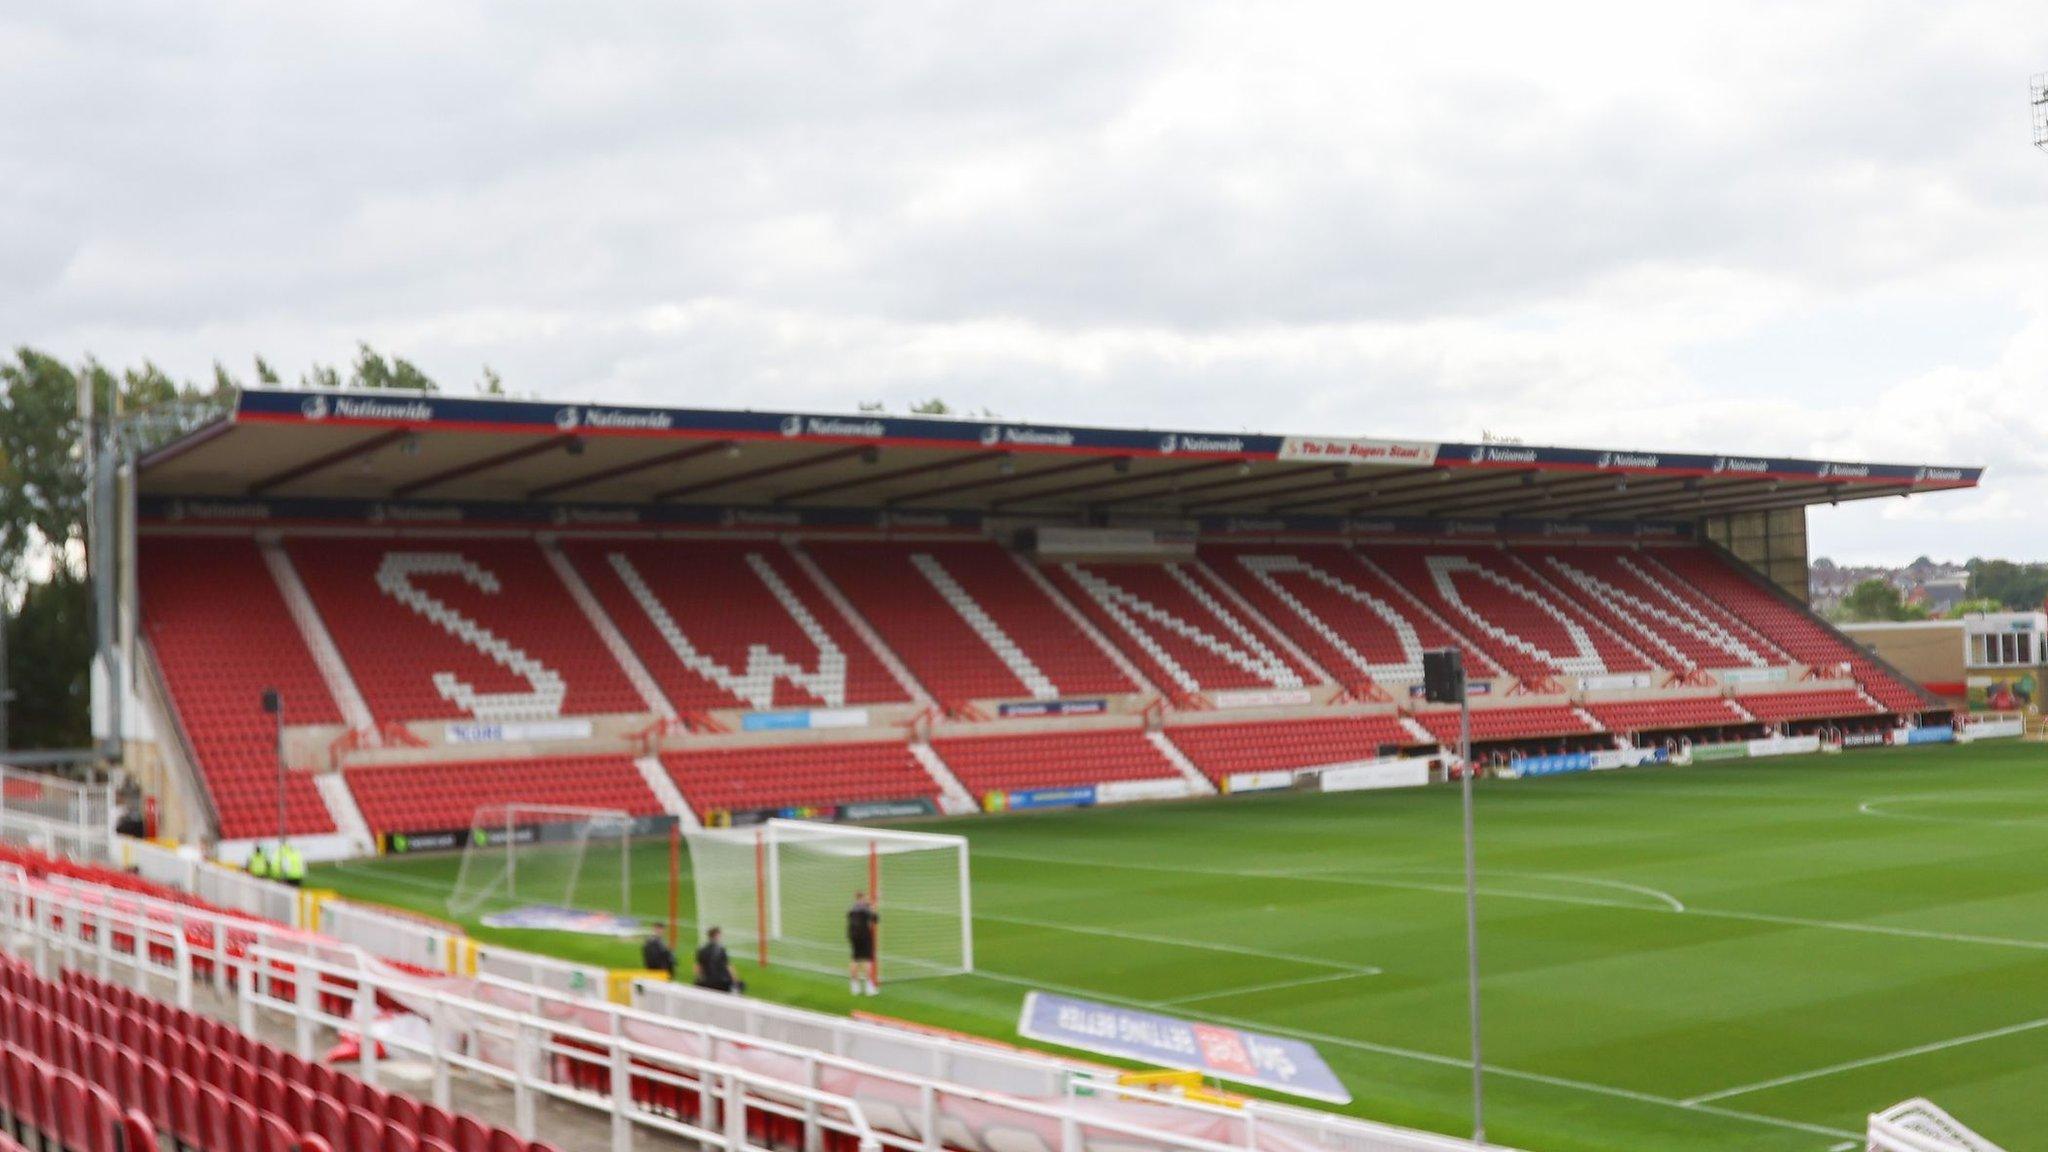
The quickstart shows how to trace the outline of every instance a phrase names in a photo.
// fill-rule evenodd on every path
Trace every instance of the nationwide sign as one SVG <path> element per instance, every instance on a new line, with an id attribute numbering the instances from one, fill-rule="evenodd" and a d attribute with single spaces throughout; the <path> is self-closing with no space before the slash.
<path id="1" fill-rule="evenodd" d="M 1510 444 L 1470 444 L 1338 436 L 1292 436 L 1045 425 L 916 416 L 820 414 L 568 404 L 480 397 L 408 396 L 249 389 L 238 394 L 236 423 L 335 424 L 559 435 L 798 441 L 1164 458 L 1187 456 L 1388 467 L 1499 468 L 1600 471 L 1621 474 L 1802 481 L 1817 485 L 1969 486 L 1978 483 L 1982 469 L 1685 453 L 1608 450 Z"/>
<path id="2" fill-rule="evenodd" d="M 1025 1038 L 1173 1069 L 1197 1071 L 1221 1079 L 1331 1103 L 1346 1104 L 1353 1098 L 1312 1045 L 1299 1040 L 1269 1036 L 1221 1025 L 1178 1019 L 1156 1013 L 1033 990 L 1026 995 L 1017 1031 Z"/>

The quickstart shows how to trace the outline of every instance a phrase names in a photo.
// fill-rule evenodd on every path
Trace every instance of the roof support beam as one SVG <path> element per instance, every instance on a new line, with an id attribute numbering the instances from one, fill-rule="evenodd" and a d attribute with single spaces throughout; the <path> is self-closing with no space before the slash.
<path id="1" fill-rule="evenodd" d="M 1654 495 L 1609 506 L 1604 513 L 1635 518 L 1672 512 L 1689 515 L 1700 510 L 1720 509 L 1743 504 L 1774 503 L 1795 495 L 1806 495 L 1824 498 L 1841 486 L 1837 484 L 1788 485 L 1772 480 L 1754 480 L 1704 489 L 1695 493 Z"/>
<path id="2" fill-rule="evenodd" d="M 1560 499 L 1545 499 L 1547 491 L 1540 487 L 1532 494 L 1535 499 L 1500 510 L 1503 517 L 1530 515 L 1547 517 L 1562 513 L 1574 513 L 1581 509 L 1599 510 L 1600 506 L 1657 495 L 1673 496 L 1701 491 L 1700 480 L 1696 477 L 1638 480 L 1625 487 L 1619 486 L 1614 477 L 1606 477 L 1607 482 L 1595 491 L 1589 492 L 1583 490 Z"/>
<path id="3" fill-rule="evenodd" d="M 1667 512 L 1653 510 L 1632 514 L 1632 518 L 1641 519 L 1657 515 L 1721 515 L 1772 511 L 1887 497 L 1910 495 L 1913 490 L 1909 484 L 1898 485 L 1834 484 L 1820 486 L 1817 494 L 1811 489 L 1801 489 L 1805 494 L 1786 488 L 1784 498 L 1773 492 L 1767 500 L 1761 495 L 1751 497 L 1751 502 L 1731 502 L 1732 506 L 1687 509 L 1683 507 Z"/>
<path id="4" fill-rule="evenodd" d="M 644 459 L 597 470 L 584 475 L 544 486 L 529 493 L 528 500 L 539 500 L 579 488 L 665 465 L 679 463 L 734 447 L 734 442 L 729 440 L 717 440 L 675 450 Z"/>
<path id="5" fill-rule="evenodd" d="M 1058 496 L 1217 470 L 1225 468 L 1236 469 L 1247 463 L 1240 459 L 1233 459 L 1189 464 L 1165 471 L 1143 476 L 1121 475 L 1106 479 L 1088 481 L 1056 488 L 1003 498 L 992 502 L 990 508 L 1001 508 L 1011 505 L 1027 503 Z"/>
<path id="6" fill-rule="evenodd" d="M 1387 488 L 1381 487 L 1388 482 L 1406 477 L 1427 476 L 1439 483 L 1449 480 L 1455 473 L 1432 467 L 1417 467 L 1392 470 L 1376 474 L 1351 474 L 1317 484 L 1301 485 L 1282 493 L 1268 493 L 1268 496 L 1327 490 L 1330 494 L 1324 497 L 1271 505 L 1263 511 L 1274 513 L 1300 508 L 1323 506 L 1348 498 L 1356 489 L 1364 489 L 1369 497 L 1428 486 L 1430 480 Z"/>
<path id="7" fill-rule="evenodd" d="M 573 434 L 561 434 L 462 465 L 456 466 L 394 488 L 390 496 L 395 499 L 408 497 L 420 491 L 504 465 L 566 447 L 579 438 Z"/>
<path id="8" fill-rule="evenodd" d="M 1434 477 L 1392 487 L 1368 486 L 1364 493 L 1345 493 L 1272 505 L 1266 510 L 1274 513 L 1301 508 L 1324 507 L 1345 500 L 1356 500 L 1361 494 L 1369 502 L 1355 506 L 1357 511 L 1371 513 L 1393 505 L 1416 502 L 1397 499 L 1411 493 L 1428 494 L 1422 499 L 1432 501 L 1444 495 L 1499 483 L 1504 474 L 1498 471 L 1468 474 L 1442 469 L 1427 469 Z M 1332 484 L 1306 485 L 1292 491 L 1311 491 L 1339 488 L 1348 489 L 1362 486 L 1359 480 L 1353 479 Z M 1287 492 L 1268 494 L 1282 496 Z"/>
<path id="9" fill-rule="evenodd" d="M 998 450 L 942 459 L 937 461 L 885 471 L 868 473 L 854 478 L 830 482 L 787 493 L 777 498 L 777 503 L 784 503 L 815 496 L 911 477 L 945 472 L 1004 457 L 1008 452 Z"/>
<path id="10" fill-rule="evenodd" d="M 874 450 L 866 446 L 854 446 L 827 451 L 807 457 L 695 482 L 655 493 L 652 498 L 656 500 L 668 500 L 759 479 L 796 472 L 863 455 Z"/>
<path id="11" fill-rule="evenodd" d="M 259 480 L 250 486 L 247 494 L 252 497 L 260 496 L 274 488 L 308 476 L 340 463 L 372 452 L 413 435 L 412 429 L 396 428 L 369 436 L 352 444 Z"/>
<path id="12" fill-rule="evenodd" d="M 1192 485 L 1174 485 L 1132 493 L 1097 502 L 1096 507 L 1107 507 L 1140 502 L 1157 497 L 1187 497 L 1199 493 L 1241 487 L 1255 487 L 1282 481 L 1292 481 L 1317 474 L 1321 467 L 1302 468 L 1298 467 L 1230 477 Z"/>
<path id="13" fill-rule="evenodd" d="M 1069 462 L 1025 473 L 1014 473 L 926 489 L 893 497 L 886 501 L 886 506 L 893 507 L 938 496 L 1048 478 L 1080 471 L 1111 466 L 1115 461 L 1129 459 L 1121 456 L 1111 457 L 1104 456 Z"/>

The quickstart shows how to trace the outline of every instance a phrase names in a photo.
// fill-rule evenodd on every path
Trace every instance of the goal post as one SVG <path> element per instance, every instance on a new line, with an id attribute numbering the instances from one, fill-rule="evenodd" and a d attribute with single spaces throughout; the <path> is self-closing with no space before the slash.
<path id="1" fill-rule="evenodd" d="M 973 968 L 969 851 L 965 837 L 776 819 L 755 826 L 692 830 L 687 833 L 699 930 L 720 927 L 733 953 L 753 956 L 759 963 L 822 971 L 844 971 L 850 956 L 845 915 L 856 892 L 871 893 L 880 916 L 876 936 L 877 969 L 892 980 L 972 972 Z"/>
<path id="2" fill-rule="evenodd" d="M 632 904 L 631 851 L 636 822 L 628 812 L 612 809 L 510 803 L 486 805 L 475 810 L 463 849 L 456 882 L 446 902 L 451 913 L 467 917 L 485 909 L 537 904 L 629 915 Z"/>

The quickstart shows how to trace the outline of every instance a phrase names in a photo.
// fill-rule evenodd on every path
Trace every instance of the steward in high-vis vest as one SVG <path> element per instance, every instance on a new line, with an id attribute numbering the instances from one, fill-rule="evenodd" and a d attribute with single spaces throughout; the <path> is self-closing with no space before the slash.
<path id="1" fill-rule="evenodd" d="M 278 848 L 278 878 L 295 887 L 302 886 L 305 876 L 305 863 L 299 848 L 287 841 Z"/>
<path id="2" fill-rule="evenodd" d="M 262 845 L 258 844 L 254 848 L 247 862 L 247 871 L 252 877 L 266 879 L 270 877 L 272 870 L 272 863 L 269 854 Z"/>

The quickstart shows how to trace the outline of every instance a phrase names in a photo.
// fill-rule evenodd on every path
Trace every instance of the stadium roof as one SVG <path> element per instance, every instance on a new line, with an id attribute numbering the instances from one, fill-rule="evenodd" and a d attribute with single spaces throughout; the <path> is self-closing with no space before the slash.
<path id="1" fill-rule="evenodd" d="M 1341 435 L 1280 435 L 1051 425 L 943 417 L 657 408 L 399 393 L 246 390 L 231 414 L 143 457 L 140 490 L 146 498 L 582 505 L 674 505 L 793 509 L 847 508 L 1033 515 L 1165 513 L 1185 517 L 1376 517 L 1685 522 L 1706 516 L 1974 487 L 1982 468 L 1766 457 L 1760 455 L 1397 440 Z"/>

